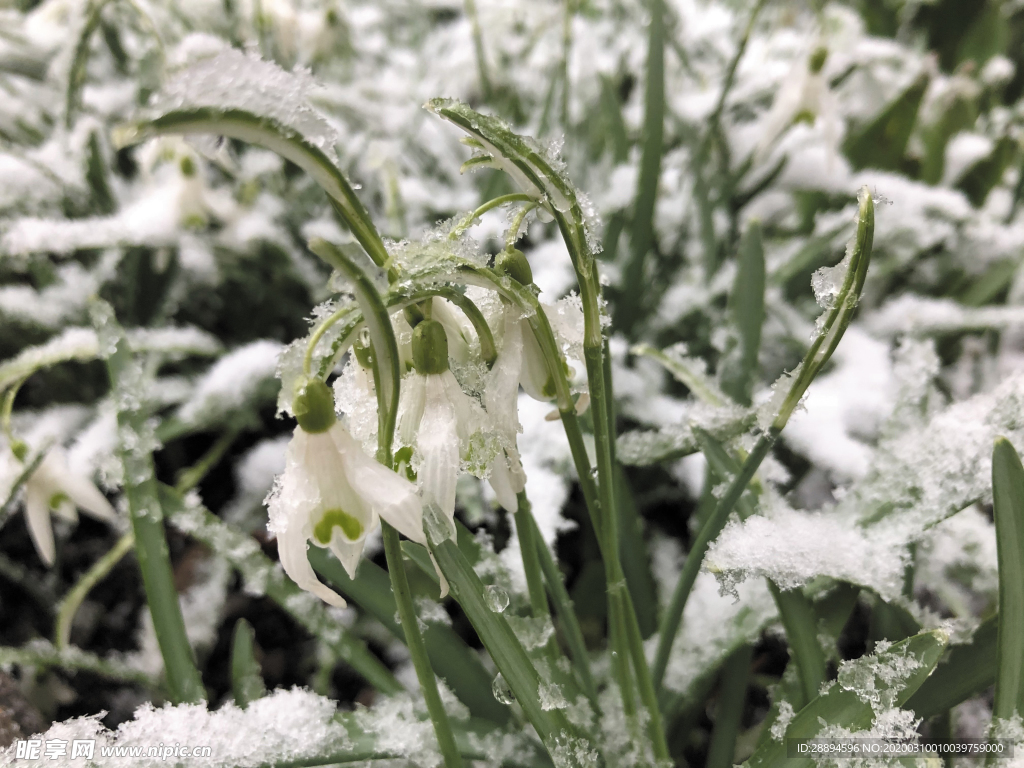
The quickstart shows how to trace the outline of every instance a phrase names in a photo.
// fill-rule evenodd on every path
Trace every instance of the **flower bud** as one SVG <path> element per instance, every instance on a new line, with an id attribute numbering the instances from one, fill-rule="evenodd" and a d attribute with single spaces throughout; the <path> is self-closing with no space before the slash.
<path id="1" fill-rule="evenodd" d="M 330 388 L 322 381 L 315 379 L 307 382 L 299 388 L 293 403 L 293 411 L 300 426 L 306 433 L 323 433 L 332 427 L 336 421 L 334 396 Z"/>
<path id="2" fill-rule="evenodd" d="M 524 286 L 532 284 L 533 280 L 532 269 L 526 257 L 520 250 L 512 248 L 500 252 L 495 259 L 495 270 L 508 275 Z"/>
<path id="3" fill-rule="evenodd" d="M 422 375 L 439 374 L 448 370 L 448 345 L 446 333 L 441 323 L 433 320 L 424 320 L 415 327 L 413 332 L 412 343 L 413 362 L 417 372 Z"/>

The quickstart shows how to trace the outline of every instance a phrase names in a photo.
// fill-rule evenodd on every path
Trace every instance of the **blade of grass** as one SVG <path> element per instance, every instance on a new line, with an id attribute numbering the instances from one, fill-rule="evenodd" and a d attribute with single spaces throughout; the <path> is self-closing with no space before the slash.
<path id="1" fill-rule="evenodd" d="M 1024 634 L 1020 631 L 1024 623 L 1024 468 L 1016 451 L 1009 441 L 1001 437 L 995 441 L 992 462 L 993 491 L 999 579 L 999 619 L 997 637 L 997 664 L 993 718 L 1009 719 L 1017 712 L 1024 712 Z"/>
<path id="2" fill-rule="evenodd" d="M 746 768 L 802 768 L 815 764 L 812 758 L 792 758 L 787 756 L 787 741 L 794 739 L 807 739 L 815 737 L 820 731 L 824 722 L 831 726 L 845 728 L 856 731 L 869 727 L 874 719 L 874 712 L 870 704 L 859 696 L 856 691 L 833 682 L 827 691 L 817 696 L 794 716 L 781 740 L 770 740 L 759 747 L 745 764 Z M 918 665 L 903 679 L 892 697 L 894 706 L 900 707 L 917 691 L 933 670 L 947 645 L 948 637 L 944 632 L 937 630 L 920 634 L 890 646 L 885 652 L 878 654 L 878 660 L 884 664 L 886 659 L 913 658 Z M 891 690 L 892 684 L 874 674 L 875 690 Z"/>
<path id="3" fill-rule="evenodd" d="M 205 699 L 206 695 L 193 651 L 189 643 L 174 580 L 164 526 L 164 517 L 155 476 L 152 454 L 145 448 L 148 414 L 141 407 L 140 389 L 145 381 L 140 363 L 135 358 L 109 304 L 97 302 L 92 307 L 94 323 L 100 335 L 107 335 L 116 341 L 113 351 L 107 359 L 107 368 L 115 402 L 119 404 L 117 415 L 119 439 L 118 455 L 124 467 L 125 494 L 136 544 L 136 556 L 142 576 L 148 605 L 164 664 L 170 697 L 176 703 L 194 703 Z"/>
<path id="4" fill-rule="evenodd" d="M 664 63 L 665 35 L 663 0 L 648 0 L 650 19 L 648 23 L 648 50 L 640 167 L 630 235 L 631 253 L 623 272 L 623 285 L 615 317 L 616 324 L 628 335 L 638 321 L 644 295 L 643 287 L 648 254 L 655 245 L 654 216 L 663 149 L 665 100 L 665 82 Z"/>
<path id="5" fill-rule="evenodd" d="M 264 696 L 267 690 L 262 677 L 260 666 L 255 657 L 255 633 L 251 625 L 243 617 L 236 622 L 233 634 L 231 657 L 231 673 L 232 693 L 236 704 L 243 709 L 251 702 Z"/>
<path id="6" fill-rule="evenodd" d="M 736 741 L 743 715 L 753 652 L 752 646 L 745 644 L 730 656 L 724 666 L 719 687 L 718 701 L 715 710 L 715 718 L 705 768 L 731 768 L 734 764 Z"/>
<path id="7" fill-rule="evenodd" d="M 951 646 L 943 661 L 904 706 L 912 710 L 921 718 L 928 719 L 949 710 L 966 700 L 981 693 L 995 682 L 997 666 L 998 622 L 995 616 L 983 622 L 975 632 L 969 644 Z"/>

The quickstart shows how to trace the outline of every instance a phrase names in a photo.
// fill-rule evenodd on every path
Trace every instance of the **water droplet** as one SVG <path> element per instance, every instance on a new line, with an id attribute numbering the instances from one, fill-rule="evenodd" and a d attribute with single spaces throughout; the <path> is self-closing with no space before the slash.
<path id="1" fill-rule="evenodd" d="M 511 705 L 515 702 L 515 698 L 510 688 L 500 673 L 494 679 L 492 686 L 492 692 L 496 700 L 505 705 Z"/>
<path id="2" fill-rule="evenodd" d="M 490 609 L 495 612 L 500 613 L 504 611 L 509 605 L 509 597 L 506 591 L 495 585 L 488 585 L 485 589 L 485 599 Z"/>
<path id="3" fill-rule="evenodd" d="M 359 344 L 363 347 L 369 347 L 371 340 L 370 332 L 368 328 L 364 327 L 360 332 L 359 337 Z"/>

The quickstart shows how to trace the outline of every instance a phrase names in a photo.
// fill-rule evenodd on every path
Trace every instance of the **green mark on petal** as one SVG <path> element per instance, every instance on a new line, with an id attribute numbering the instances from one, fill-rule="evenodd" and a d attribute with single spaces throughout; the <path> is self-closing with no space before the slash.
<path id="1" fill-rule="evenodd" d="M 329 544 L 333 534 L 334 527 L 340 527 L 346 538 L 351 541 L 357 540 L 363 534 L 364 526 L 360 520 L 339 508 L 327 510 L 314 528 L 314 535 L 318 542 L 324 545 Z"/>
<path id="2" fill-rule="evenodd" d="M 70 500 L 67 494 L 63 492 L 56 492 L 49 498 L 49 505 L 50 509 L 57 509 L 64 503 Z"/>

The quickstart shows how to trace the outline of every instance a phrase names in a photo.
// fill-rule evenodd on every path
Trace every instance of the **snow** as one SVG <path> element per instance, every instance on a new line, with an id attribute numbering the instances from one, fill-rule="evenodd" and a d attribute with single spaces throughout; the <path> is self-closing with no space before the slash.
<path id="1" fill-rule="evenodd" d="M 274 63 L 234 49 L 225 49 L 213 55 L 197 58 L 186 68 L 176 73 L 163 87 L 150 106 L 157 112 L 211 108 L 216 111 L 243 110 L 272 119 L 293 130 L 332 159 L 336 160 L 334 149 L 340 137 L 323 116 L 309 106 L 309 100 L 317 86 L 308 71 L 287 72 Z"/>
<path id="2" fill-rule="evenodd" d="M 177 412 L 178 418 L 188 423 L 199 424 L 208 422 L 250 404 L 255 396 L 274 379 L 282 347 L 280 343 L 268 340 L 257 340 L 223 355 L 197 383 L 194 394 Z"/>

